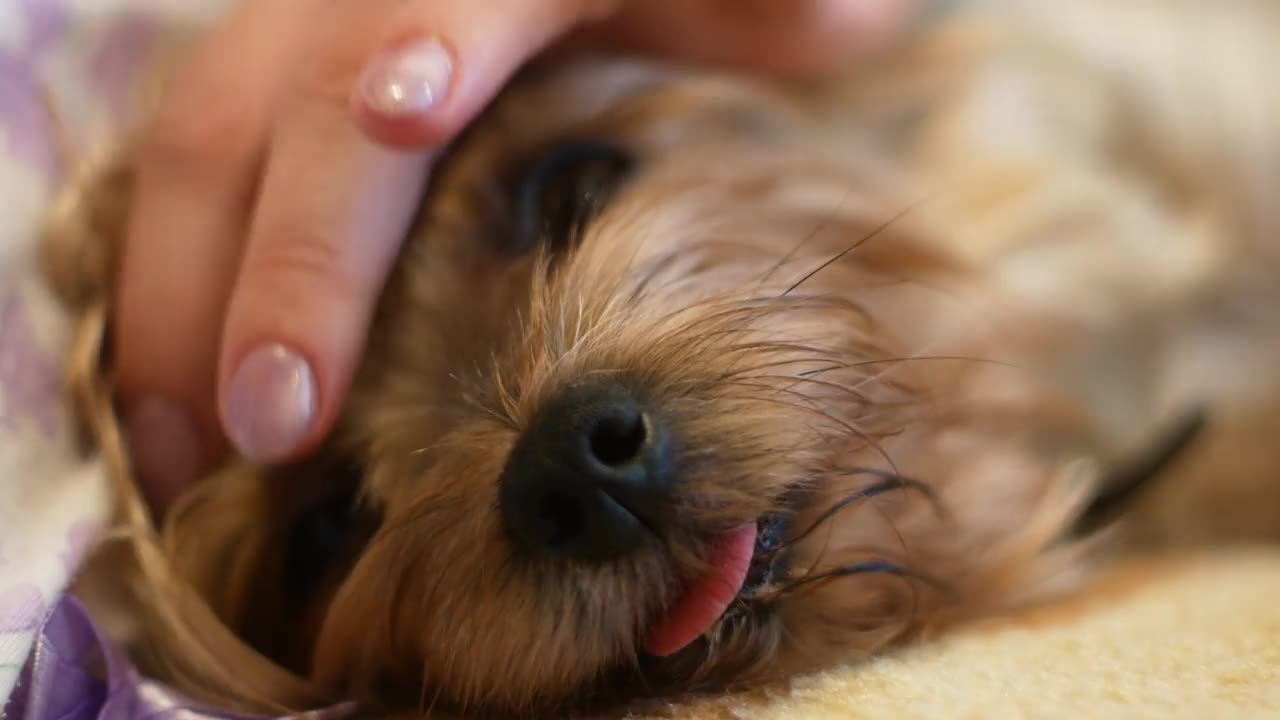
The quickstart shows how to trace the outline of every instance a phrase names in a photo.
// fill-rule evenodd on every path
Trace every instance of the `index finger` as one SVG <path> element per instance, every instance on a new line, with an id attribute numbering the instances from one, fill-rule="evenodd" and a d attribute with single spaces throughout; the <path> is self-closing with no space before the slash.
<path id="1" fill-rule="evenodd" d="M 269 69 L 282 67 L 289 47 L 279 39 L 277 28 L 294 22 L 302 2 L 249 2 L 238 6 L 193 55 L 189 65 L 176 74 L 140 152 L 137 183 L 123 250 L 113 319 L 120 403 L 140 483 L 152 504 L 161 506 L 204 468 L 224 444 L 216 413 L 216 360 L 226 302 L 238 267 L 262 147 L 279 76 Z"/>
<path id="2" fill-rule="evenodd" d="M 376 301 L 419 199 L 426 172 L 426 152 L 395 152 L 367 138 L 350 113 L 352 90 L 382 110 L 400 110 L 392 120 L 413 125 L 427 142 L 444 142 L 480 111 L 518 66 L 573 25 L 587 4 L 579 1 L 516 0 L 471 4 L 416 0 L 407 3 L 388 0 L 385 13 L 364 4 L 351 15 L 334 14 L 333 36 L 316 38 L 322 53 L 311 62 L 279 122 L 243 264 L 228 312 L 222 356 L 220 391 L 222 417 L 229 435 L 243 454 L 260 461 L 281 461 L 313 448 L 333 425 L 359 360 Z M 398 106 L 382 102 L 395 93 L 411 100 Z"/>

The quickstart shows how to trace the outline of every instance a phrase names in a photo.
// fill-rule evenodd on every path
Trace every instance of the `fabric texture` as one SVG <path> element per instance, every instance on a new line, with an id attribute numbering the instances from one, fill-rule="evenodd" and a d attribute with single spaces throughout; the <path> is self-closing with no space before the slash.
<path id="1" fill-rule="evenodd" d="M 43 85 L 45 76 L 66 71 L 59 50 L 70 30 L 70 6 L 49 0 L 15 0 L 0 4 L 0 190 L 5 220 L 0 226 L 0 479 L 0 643 L 0 698 L 8 694 L 42 624 L 64 588 L 79 556 L 105 515 L 104 486 L 72 461 L 68 424 L 61 407 L 58 359 L 68 329 L 42 286 L 34 267 L 34 237 L 50 191 L 60 179 L 57 144 Z"/>
<path id="2" fill-rule="evenodd" d="M 205 21 L 222 0 L 5 0 L 0 3 L 0 218 L 0 376 L 0 717 L 18 719 L 202 717 L 174 694 L 142 681 L 64 593 L 86 548 L 95 540 L 108 515 L 107 481 L 99 463 L 77 459 L 70 421 L 63 404 L 61 359 L 69 338 L 69 324 L 42 283 L 38 270 L 36 244 L 44 212 L 64 173 L 64 163 L 116 132 L 158 40 Z"/>
<path id="3" fill-rule="evenodd" d="M 64 592 L 78 562 L 107 517 L 107 483 L 99 464 L 77 460 L 61 399 L 59 358 L 68 339 L 68 325 L 41 284 L 34 262 L 34 244 L 45 205 L 61 177 L 60 130 L 81 150 L 116 130 L 141 70 L 162 37 L 200 23 L 226 0 L 3 0 L 0 4 L 0 235 L 0 718 L 7 720 L 186 718 L 230 717 L 198 708 L 140 677 Z M 1237 553 L 1122 574 L 1084 599 L 998 627 L 981 629 L 855 667 L 801 680 L 788 694 L 764 692 L 663 709 L 662 716 L 701 718 L 1280 718 L 1280 552 Z"/>
<path id="4" fill-rule="evenodd" d="M 690 720 L 1032 720 L 1271 720 L 1280 715 L 1280 551 L 1271 548 L 1231 550 L 1209 555 L 1135 563 L 1075 599 L 1000 623 L 971 629 L 929 645 L 919 646 L 857 666 L 823 673 L 796 682 L 788 692 L 759 692 L 747 697 L 724 697 L 673 709 L 662 716 Z"/>

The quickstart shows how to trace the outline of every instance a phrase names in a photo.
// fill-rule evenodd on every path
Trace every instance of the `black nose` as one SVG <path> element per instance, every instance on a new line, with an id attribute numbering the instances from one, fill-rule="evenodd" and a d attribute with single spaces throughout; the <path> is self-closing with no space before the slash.
<path id="1" fill-rule="evenodd" d="M 599 562 L 614 559 L 634 549 L 662 523 L 670 499 L 672 458 L 665 429 L 625 388 L 615 384 L 575 385 L 545 405 L 514 447 L 500 481 L 500 508 L 507 529 L 518 546 L 533 552 Z"/>

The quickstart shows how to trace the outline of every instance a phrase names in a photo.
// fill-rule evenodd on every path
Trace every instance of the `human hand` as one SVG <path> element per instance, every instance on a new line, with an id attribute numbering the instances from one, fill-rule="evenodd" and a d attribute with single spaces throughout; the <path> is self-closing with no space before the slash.
<path id="1" fill-rule="evenodd" d="M 248 458 L 268 462 L 290 459 L 313 448 L 331 428 L 358 364 L 374 307 L 429 173 L 432 151 L 448 141 L 473 118 L 517 68 L 545 48 L 571 34 L 683 60 L 788 74 L 821 72 L 878 45 L 899 27 L 916 0 L 509 0 L 482 3 L 441 0 L 243 0 L 209 36 L 172 84 L 142 151 L 114 318 L 120 399 L 140 480 L 152 504 L 162 507 L 225 449 L 224 435 Z"/>

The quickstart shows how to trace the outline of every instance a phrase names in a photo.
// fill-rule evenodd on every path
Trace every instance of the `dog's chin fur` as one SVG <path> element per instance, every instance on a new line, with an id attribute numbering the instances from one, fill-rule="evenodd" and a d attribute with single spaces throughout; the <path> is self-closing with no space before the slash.
<path id="1" fill-rule="evenodd" d="M 973 618 L 1012 610 L 1079 585 L 1098 558 L 1099 537 L 1071 533 L 1108 471 L 1136 458 L 1186 412 L 1207 412 L 1209 426 L 1127 518 L 1128 538 L 1156 541 L 1270 537 L 1275 531 L 1277 444 L 1258 434 L 1278 412 L 1272 369 L 1280 348 L 1273 188 L 1280 187 L 1280 97 L 1267 74 L 1280 40 L 1280 13 L 1269 2 L 1093 0 L 948 18 L 882 59 L 826 84 L 791 86 L 617 59 L 563 59 L 526 71 L 443 160 L 381 304 L 364 363 L 336 432 L 314 459 L 271 469 L 232 461 L 181 498 L 152 539 L 136 514 L 88 567 L 78 592 L 152 673 L 201 698 L 238 708 L 280 708 L 351 698 L 388 712 L 479 710 L 524 715 L 763 682 L 859 657 Z M 679 450 L 673 520 L 625 560 L 591 566 L 530 556 L 508 538 L 498 511 L 498 480 L 521 433 L 566 389 L 599 380 L 619 384 L 660 413 Z M 560 142 L 605 142 L 630 154 L 635 168 L 603 208 L 557 244 L 521 246 L 512 188 L 522 169 Z M 50 277 L 73 309 L 86 312 L 110 298 L 112 251 L 123 224 L 132 155 L 126 150 L 70 190 L 49 236 Z M 777 525 L 775 541 L 757 547 L 757 577 L 700 640 L 668 659 L 644 654 L 644 637 L 706 563 L 709 544 L 724 531 L 751 521 Z M 299 527 L 328 499 L 349 514 L 304 583 L 294 578 Z"/>

